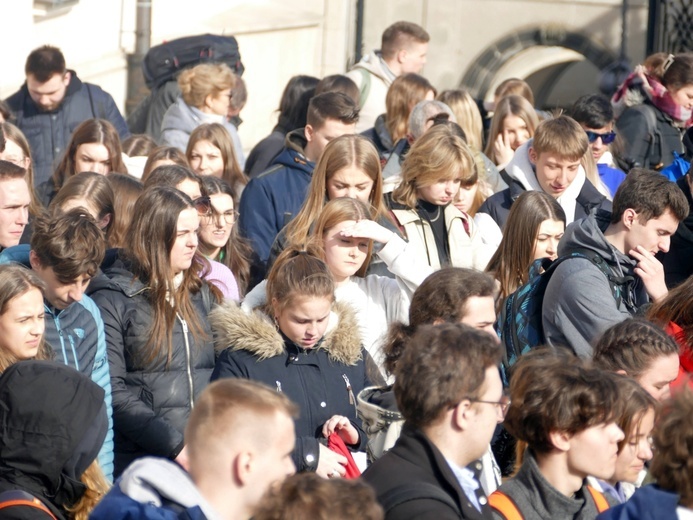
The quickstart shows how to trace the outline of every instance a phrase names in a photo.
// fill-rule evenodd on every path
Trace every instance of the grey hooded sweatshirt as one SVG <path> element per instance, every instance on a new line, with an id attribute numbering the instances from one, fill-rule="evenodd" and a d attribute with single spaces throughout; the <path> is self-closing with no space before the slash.
<path id="1" fill-rule="evenodd" d="M 581 358 L 591 358 L 593 350 L 591 345 L 606 329 L 632 316 L 640 306 L 649 301 L 644 285 L 634 271 L 637 261 L 618 250 L 607 241 L 603 233 L 609 224 L 609 213 L 599 212 L 596 217 L 589 217 L 575 222 L 567 227 L 566 231 L 558 246 L 558 257 L 563 256 L 577 249 L 586 249 L 597 252 L 607 263 L 615 276 L 623 279 L 621 302 L 619 306 L 613 295 L 610 284 L 604 273 L 587 258 L 575 258 L 567 260 L 556 268 L 547 286 L 543 301 L 542 323 L 547 341 L 553 346 L 568 346 Z"/>

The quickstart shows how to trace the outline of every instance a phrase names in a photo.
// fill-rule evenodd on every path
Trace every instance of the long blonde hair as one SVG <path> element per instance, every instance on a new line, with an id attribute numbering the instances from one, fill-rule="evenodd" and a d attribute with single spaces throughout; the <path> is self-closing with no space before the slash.
<path id="1" fill-rule="evenodd" d="M 66 509 L 70 516 L 74 520 L 88 520 L 89 516 L 94 508 L 110 489 L 111 485 L 106 478 L 96 460 L 94 460 L 81 476 L 80 480 L 86 487 L 86 491 L 76 504 Z"/>
<path id="2" fill-rule="evenodd" d="M 483 121 L 479 109 L 471 95 L 464 89 L 446 90 L 439 94 L 436 99 L 448 105 L 454 114 L 457 122 L 465 133 L 469 145 L 476 150 L 482 150 L 483 146 Z"/>
<path id="3" fill-rule="evenodd" d="M 383 199 L 382 190 L 382 179 L 380 162 L 378 154 L 372 143 L 365 137 L 353 134 L 339 137 L 329 142 L 325 148 L 314 170 L 304 204 L 298 214 L 288 225 L 286 229 L 286 234 L 288 242 L 295 245 L 303 244 L 308 236 L 311 228 L 319 216 L 327 200 L 327 181 L 340 170 L 351 166 L 358 169 L 370 177 L 373 181 L 373 187 L 369 197 L 369 201 L 371 205 L 369 218 L 378 221 L 388 219 L 388 212 Z"/>
<path id="4" fill-rule="evenodd" d="M 502 133 L 505 119 L 509 116 L 515 116 L 520 118 L 526 123 L 530 138 L 533 137 L 535 130 L 539 123 L 539 119 L 534 108 L 524 97 L 517 95 L 510 95 L 501 99 L 495 108 L 486 148 L 484 152 L 495 164 L 498 164 L 498 159 L 495 154 L 495 141 L 498 135 Z"/>

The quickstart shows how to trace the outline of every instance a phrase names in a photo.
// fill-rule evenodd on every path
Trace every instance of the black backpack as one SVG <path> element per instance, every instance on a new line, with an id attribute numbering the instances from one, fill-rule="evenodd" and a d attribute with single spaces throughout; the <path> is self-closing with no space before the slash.
<path id="1" fill-rule="evenodd" d="M 207 34 L 176 39 L 150 48 L 145 57 L 142 65 L 145 82 L 148 88 L 152 90 L 174 79 L 179 71 L 203 63 L 212 62 L 216 63 L 221 62 L 227 64 L 237 76 L 241 76 L 244 70 L 237 41 L 234 36 L 223 36 Z"/>
<path id="2" fill-rule="evenodd" d="M 553 261 L 547 258 L 537 260 L 530 266 L 528 282 L 521 286 L 505 300 L 497 324 L 498 330 L 505 348 L 505 356 L 503 361 L 504 383 L 507 383 L 507 374 L 510 367 L 524 354 L 536 347 L 546 344 L 542 321 L 543 298 L 550 279 L 557 267 L 565 261 L 574 258 L 584 258 L 591 261 L 607 278 L 617 306 L 621 305 L 627 285 L 635 279 L 631 276 L 617 277 L 602 256 L 592 250 L 578 249 Z"/>

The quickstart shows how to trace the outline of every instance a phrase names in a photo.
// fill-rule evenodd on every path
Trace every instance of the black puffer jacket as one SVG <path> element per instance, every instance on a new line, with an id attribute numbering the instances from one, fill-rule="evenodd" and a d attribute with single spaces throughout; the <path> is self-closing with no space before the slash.
<path id="1" fill-rule="evenodd" d="M 79 479 L 96 457 L 105 437 L 108 425 L 103 390 L 88 378 L 70 367 L 47 361 L 21 361 L 9 367 L 0 378 L 0 492 L 21 490 L 39 498 L 58 520 L 68 518 L 66 509 L 76 505 L 87 489 Z M 35 508 L 16 506 L 3 509 L 0 517 L 4 519 L 49 518 Z"/>
<path id="2" fill-rule="evenodd" d="M 362 346 L 354 312 L 348 306 L 336 304 L 329 318 L 328 329 L 320 343 L 312 349 L 300 348 L 280 333 L 267 315 L 257 310 L 248 314 L 233 301 L 213 311 L 211 318 L 220 355 L 212 379 L 231 377 L 250 379 L 264 383 L 287 395 L 301 409 L 296 424 L 296 443 L 292 458 L 298 471 L 315 471 L 319 461 L 318 439 L 322 437 L 322 425 L 334 415 L 346 416 L 360 433 L 359 445 L 353 448 L 364 451 L 367 443 L 367 438 L 356 412 L 356 396 L 364 387 L 371 386 L 366 367 L 372 363 Z"/>
<path id="3" fill-rule="evenodd" d="M 170 362 L 162 355 L 151 361 L 141 361 L 141 355 L 146 344 L 151 324 L 152 308 L 147 297 L 147 288 L 128 271 L 121 267 L 112 267 L 94 281 L 90 292 L 93 299 L 100 308 L 105 327 L 111 376 L 115 441 L 115 474 L 119 475 L 133 459 L 146 455 L 175 458 L 183 447 L 183 432 L 194 402 L 209 381 L 215 362 L 211 331 L 207 319 L 211 300 L 208 287 L 204 284 L 201 291 L 193 295 L 192 299 L 207 337 L 197 344 L 184 321 L 178 319 L 172 332 L 173 347 Z"/>

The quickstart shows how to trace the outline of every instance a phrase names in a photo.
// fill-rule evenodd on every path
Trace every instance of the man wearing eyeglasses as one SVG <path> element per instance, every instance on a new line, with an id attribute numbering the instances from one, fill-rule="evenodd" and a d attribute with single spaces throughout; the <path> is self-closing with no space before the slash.
<path id="1" fill-rule="evenodd" d="M 614 113 L 609 99 L 602 95 L 597 94 L 580 97 L 571 108 L 571 115 L 585 131 L 587 135 L 591 152 L 596 164 L 601 181 L 609 191 L 612 199 L 618 187 L 625 178 L 625 172 L 615 167 L 613 156 L 610 150 L 610 146 L 616 139 L 617 135 L 614 129 Z"/>
<path id="2" fill-rule="evenodd" d="M 399 410 L 405 420 L 401 435 L 394 447 L 369 467 L 362 477 L 374 488 L 388 520 L 405 520 L 418 518 L 453 519 L 492 519 L 487 498 L 479 481 L 480 460 L 486 451 L 497 424 L 502 422 L 510 402 L 504 395 L 498 368 L 502 350 L 493 335 L 461 324 L 422 325 L 407 345 L 395 368 L 394 392 Z"/>

